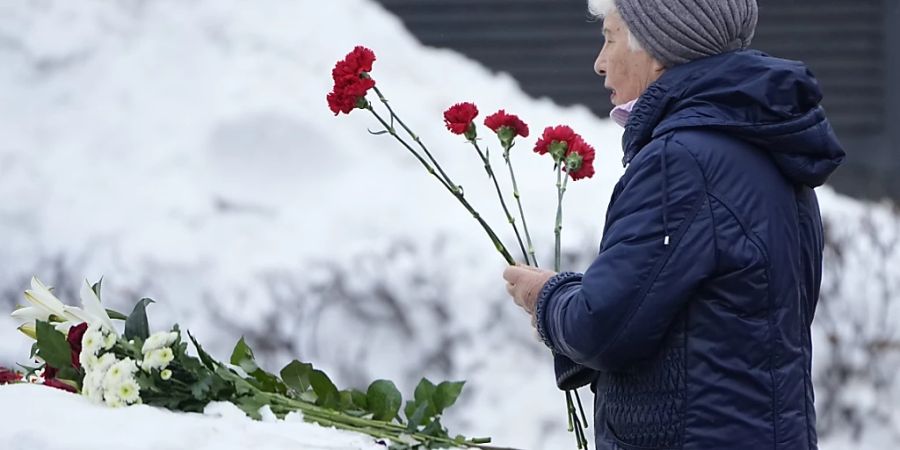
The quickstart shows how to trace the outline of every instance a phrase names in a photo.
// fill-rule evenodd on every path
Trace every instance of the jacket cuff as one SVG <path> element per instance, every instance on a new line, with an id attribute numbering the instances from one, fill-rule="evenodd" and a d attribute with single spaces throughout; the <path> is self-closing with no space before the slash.
<path id="1" fill-rule="evenodd" d="M 554 367 L 557 386 L 561 390 L 575 390 L 591 383 L 597 375 L 597 371 L 586 367 L 576 363 L 566 356 L 559 354 L 554 354 Z"/>
<path id="2" fill-rule="evenodd" d="M 570 281 L 581 281 L 582 274 L 571 272 L 563 272 L 554 276 L 547 281 L 540 292 L 535 309 L 535 320 L 538 333 L 543 343 L 555 353 L 556 353 L 552 343 L 552 340 L 548 334 L 545 322 L 546 320 L 546 311 L 549 303 L 558 287 Z"/>

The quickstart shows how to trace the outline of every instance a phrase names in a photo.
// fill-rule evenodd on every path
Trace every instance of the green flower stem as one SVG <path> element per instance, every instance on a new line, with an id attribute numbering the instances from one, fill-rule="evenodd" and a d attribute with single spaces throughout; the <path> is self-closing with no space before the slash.
<path id="1" fill-rule="evenodd" d="M 493 182 L 497 194 L 506 217 L 513 229 L 518 243 L 522 252 L 526 264 L 530 264 L 528 253 L 523 242 L 518 228 L 515 223 L 515 219 L 509 211 L 500 187 L 492 169 L 489 158 L 481 149 L 476 140 L 472 139 L 469 141 L 475 148 L 484 165 L 485 170 L 489 177 Z"/>
<path id="2" fill-rule="evenodd" d="M 402 434 L 406 434 L 420 442 L 433 442 L 457 446 L 461 445 L 471 447 L 490 442 L 490 438 L 477 438 L 460 442 L 454 439 L 432 436 L 417 432 L 409 432 L 405 426 L 395 423 L 354 417 L 332 410 L 301 401 L 287 398 L 277 394 L 261 392 L 258 392 L 269 400 L 270 404 L 278 405 L 278 409 L 297 410 L 301 412 L 305 420 L 323 425 L 351 431 L 361 432 L 377 438 L 396 439 Z"/>
<path id="3" fill-rule="evenodd" d="M 377 87 L 373 87 L 373 89 L 390 114 L 392 120 L 396 120 L 407 133 L 418 145 L 420 147 L 431 162 L 437 169 L 444 181 L 458 191 L 459 186 L 455 185 L 444 171 L 440 165 L 431 154 L 427 147 L 422 142 L 418 135 L 412 132 L 409 128 L 392 109 L 388 101 Z"/>
<path id="4" fill-rule="evenodd" d="M 560 162 L 557 169 L 557 176 L 558 204 L 555 228 L 555 250 L 554 269 L 556 272 L 560 272 L 561 260 L 561 241 L 562 219 L 562 202 L 564 194 L 565 193 L 568 179 L 568 174 L 563 179 L 562 174 L 562 165 L 565 162 Z"/>
<path id="5" fill-rule="evenodd" d="M 578 449 L 588 449 L 588 444 L 584 432 L 584 428 L 587 428 L 587 422 L 580 399 L 576 390 L 568 390 L 565 392 L 567 405 L 568 425 L 568 430 L 575 433 Z M 557 273 L 561 268 L 561 241 L 562 219 L 562 205 L 563 199 L 567 186 L 568 174 L 563 175 L 563 165 L 566 161 L 559 161 L 557 168 L 557 176 L 558 204 L 555 228 L 555 249 L 554 268 Z M 573 399 L 573 394 L 577 400 L 578 408 L 581 412 L 580 418 Z"/>
<path id="6" fill-rule="evenodd" d="M 581 415 L 583 428 L 589 428 L 589 423 L 586 416 L 582 403 L 579 392 L 575 389 L 573 392 Z"/>
<path id="7" fill-rule="evenodd" d="M 477 220 L 494 244 L 497 250 L 509 265 L 515 265 L 515 261 L 510 254 L 500 239 L 487 223 L 465 198 L 461 189 L 457 186 L 453 185 L 436 174 L 434 168 L 401 137 L 397 134 L 395 129 L 386 122 L 374 109 L 369 103 L 366 108 L 372 113 L 385 128 L 386 131 L 390 134 L 412 153 L 426 169 L 431 174 L 435 176 L 442 184 L 466 209 Z"/>
<path id="8" fill-rule="evenodd" d="M 508 167 L 513 188 L 513 194 L 518 206 L 520 216 L 527 243 L 529 255 L 531 259 L 530 263 L 535 267 L 539 267 L 534 248 L 527 225 L 516 180 L 510 158 L 510 151 L 514 144 L 508 146 L 504 146 L 504 159 L 507 166 Z"/>

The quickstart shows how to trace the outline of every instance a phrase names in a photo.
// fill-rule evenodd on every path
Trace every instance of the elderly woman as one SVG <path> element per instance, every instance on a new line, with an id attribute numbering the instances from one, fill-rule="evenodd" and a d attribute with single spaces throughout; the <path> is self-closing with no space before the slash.
<path id="1" fill-rule="evenodd" d="M 532 314 L 540 336 L 554 354 L 559 387 L 569 390 L 589 384 L 595 395 L 595 436 L 597 449 L 815 449 L 817 445 L 812 385 L 810 328 L 819 295 L 824 231 L 813 188 L 822 185 L 845 156 L 820 104 L 822 96 L 816 81 L 804 65 L 747 49 L 758 21 L 756 0 L 610 0 L 590 2 L 604 17 L 605 43 L 594 65 L 617 106 L 612 115 L 626 126 L 623 140 L 625 172 L 613 191 L 598 256 L 584 273 L 551 273 L 523 266 L 511 267 L 503 273 L 515 302 Z"/>

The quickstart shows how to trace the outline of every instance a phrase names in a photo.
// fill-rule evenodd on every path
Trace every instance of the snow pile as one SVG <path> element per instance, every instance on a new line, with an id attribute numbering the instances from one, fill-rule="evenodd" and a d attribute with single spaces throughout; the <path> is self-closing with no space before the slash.
<path id="1" fill-rule="evenodd" d="M 301 417 L 293 415 L 283 420 L 253 421 L 231 403 L 215 403 L 208 406 L 204 414 L 178 413 L 143 405 L 115 409 L 93 404 L 85 398 L 62 391 L 38 385 L 19 384 L 0 387 L 0 418 L 6 431 L 0 434 L 0 448 L 11 450 L 64 449 L 71 450 L 97 450 L 126 448 L 133 450 L 203 449 L 228 450 L 258 449 L 311 450 L 384 450 L 388 448 L 366 435 L 321 427 L 303 422 Z"/>
<path id="2" fill-rule="evenodd" d="M 443 128 L 441 112 L 456 101 L 476 101 L 484 116 L 502 107 L 521 116 L 532 127 L 532 135 L 512 152 L 529 224 L 543 265 L 550 264 L 556 180 L 547 160 L 529 152 L 544 125 L 570 124 L 598 149 L 595 178 L 568 186 L 564 231 L 565 269 L 582 270 L 596 249 L 609 196 L 621 172 L 620 128 L 580 107 L 564 108 L 525 96 L 509 76 L 497 75 L 452 51 L 424 48 L 408 34 L 399 21 L 370 0 L 313 1 L 261 0 L 250 6 L 237 0 L 156 1 L 45 0 L 0 4 L 0 204 L 0 264 L 0 306 L 10 311 L 33 273 L 56 285 L 61 299 L 74 299 L 78 278 L 104 276 L 104 302 L 123 310 L 145 295 L 157 300 L 148 313 L 156 331 L 176 321 L 193 332 L 213 354 L 223 359 L 240 335 L 245 335 L 266 367 L 275 369 L 294 357 L 314 361 L 345 386 L 364 386 L 374 378 L 392 378 L 407 395 L 420 377 L 469 380 L 447 424 L 452 432 L 494 437 L 494 443 L 525 448 L 568 448 L 574 441 L 565 431 L 563 395 L 554 386 L 549 354 L 533 337 L 526 317 L 507 298 L 500 275 L 504 264 L 478 226 L 395 141 L 366 133 L 378 124 L 364 112 L 335 118 L 324 103 L 334 62 L 359 43 L 372 48 L 378 57 L 372 74 L 399 113 L 441 159 L 452 176 L 514 251 L 514 240 L 473 150 Z M 852 228 L 868 207 L 825 189 L 821 189 L 823 214 Z M 30 345 L 0 313 L 0 365 L 21 362 Z M 869 279 L 850 265 L 839 279 L 848 286 Z M 499 147 L 490 135 L 481 133 L 496 156 Z M 606 101 L 599 77 L 596 101 Z M 845 293 L 834 297 L 845 303 L 854 299 Z"/>

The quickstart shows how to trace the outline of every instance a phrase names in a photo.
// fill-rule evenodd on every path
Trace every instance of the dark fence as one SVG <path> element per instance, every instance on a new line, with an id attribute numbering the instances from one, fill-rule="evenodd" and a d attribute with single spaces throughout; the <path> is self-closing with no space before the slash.
<path id="1" fill-rule="evenodd" d="M 832 180 L 832 184 L 850 195 L 875 198 L 888 196 L 900 201 L 900 36 L 900 0 L 760 0 L 760 21 L 753 47 L 777 56 L 805 61 L 819 79 L 825 93 L 824 105 L 849 154 L 848 162 Z M 593 62 L 602 44 L 601 24 L 589 18 L 585 0 L 380 0 L 385 7 L 399 16 L 408 28 L 420 41 L 429 46 L 453 48 L 495 70 L 508 72 L 516 78 L 526 92 L 536 97 L 547 96 L 564 105 L 584 104 L 601 117 L 606 117 L 610 107 L 602 79 L 593 73 Z"/>

